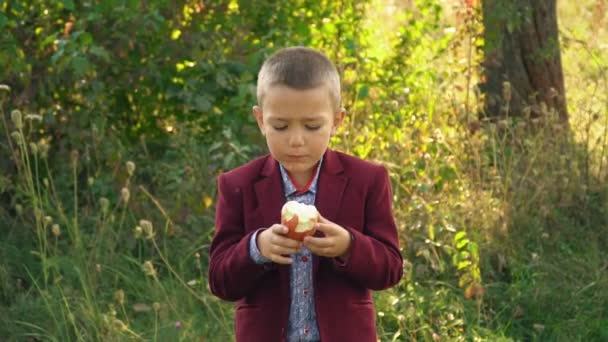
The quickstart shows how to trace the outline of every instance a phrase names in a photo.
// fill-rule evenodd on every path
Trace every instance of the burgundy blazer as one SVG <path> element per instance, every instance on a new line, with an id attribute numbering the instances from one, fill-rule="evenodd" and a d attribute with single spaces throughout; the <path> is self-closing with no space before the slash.
<path id="1" fill-rule="evenodd" d="M 350 256 L 344 265 L 332 258 L 313 256 L 313 282 L 318 326 L 322 342 L 354 341 L 363 342 L 376 342 L 375 311 L 370 290 L 382 290 L 397 284 L 403 275 L 402 257 L 398 245 L 398 235 L 391 208 L 392 196 L 388 175 L 385 168 L 339 152 L 327 150 L 321 167 L 315 204 L 321 215 L 349 230 L 353 237 Z M 254 231 L 279 223 L 281 209 L 286 200 L 277 162 L 270 156 L 266 155 L 219 176 L 216 215 L 216 230 L 210 247 L 209 285 L 213 294 L 225 300 L 236 301 L 235 333 L 237 341 L 268 342 L 285 340 L 289 308 L 289 265 L 270 264 L 260 265 L 253 263 L 249 253 L 249 241 Z"/>

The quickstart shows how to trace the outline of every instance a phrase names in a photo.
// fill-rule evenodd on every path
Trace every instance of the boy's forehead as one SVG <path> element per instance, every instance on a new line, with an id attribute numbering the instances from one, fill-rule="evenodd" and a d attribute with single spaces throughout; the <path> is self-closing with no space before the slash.
<path id="1" fill-rule="evenodd" d="M 268 87 L 265 96 L 265 100 L 270 100 L 270 102 L 277 104 L 284 104 L 284 105 L 305 103 L 306 104 L 311 104 L 316 103 L 323 104 L 332 103 L 332 96 L 327 86 L 323 84 L 312 88 L 302 89 L 298 89 L 283 85 L 275 85 Z"/>

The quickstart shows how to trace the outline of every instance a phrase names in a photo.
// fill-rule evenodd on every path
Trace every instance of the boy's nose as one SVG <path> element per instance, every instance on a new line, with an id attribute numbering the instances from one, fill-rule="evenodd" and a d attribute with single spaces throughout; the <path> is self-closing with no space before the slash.
<path id="1" fill-rule="evenodd" d="M 299 146 L 303 145 L 304 141 L 302 134 L 297 133 L 291 135 L 289 141 L 289 145 L 293 147 L 294 146 Z"/>

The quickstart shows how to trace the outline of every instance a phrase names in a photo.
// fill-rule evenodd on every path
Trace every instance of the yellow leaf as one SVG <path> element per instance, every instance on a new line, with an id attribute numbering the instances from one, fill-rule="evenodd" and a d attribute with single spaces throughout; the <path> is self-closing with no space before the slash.
<path id="1" fill-rule="evenodd" d="M 205 196 L 203 199 L 203 205 L 205 209 L 209 208 L 212 204 L 212 198 L 208 196 Z"/>

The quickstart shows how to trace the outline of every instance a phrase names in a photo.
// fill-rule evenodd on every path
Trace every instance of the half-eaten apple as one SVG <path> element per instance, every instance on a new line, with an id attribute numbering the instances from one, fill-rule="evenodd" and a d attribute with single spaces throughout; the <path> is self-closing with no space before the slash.
<path id="1" fill-rule="evenodd" d="M 281 213 L 281 224 L 287 227 L 288 229 L 287 237 L 295 240 L 302 241 L 307 236 L 312 236 L 315 232 L 315 225 L 319 219 L 319 213 L 314 205 L 309 205 L 297 202 L 298 201 L 289 201 L 284 204 Z"/>

